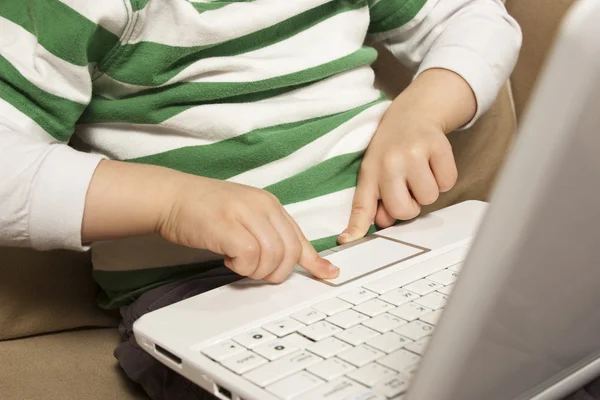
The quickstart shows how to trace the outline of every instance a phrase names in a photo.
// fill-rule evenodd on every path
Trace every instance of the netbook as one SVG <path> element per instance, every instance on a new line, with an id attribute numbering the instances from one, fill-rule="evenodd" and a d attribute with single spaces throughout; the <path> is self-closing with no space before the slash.
<path id="1" fill-rule="evenodd" d="M 600 374 L 600 121 L 600 2 L 590 0 L 579 3 L 568 17 L 526 117 L 514 149 L 496 187 L 490 206 L 480 202 L 466 202 L 382 231 L 352 245 L 331 250 L 323 254 L 342 269 L 339 278 L 323 282 L 297 271 L 282 285 L 268 285 L 245 279 L 147 314 L 133 325 L 137 341 L 152 356 L 221 399 L 241 400 L 349 400 L 356 399 L 461 400 L 560 399 Z"/>

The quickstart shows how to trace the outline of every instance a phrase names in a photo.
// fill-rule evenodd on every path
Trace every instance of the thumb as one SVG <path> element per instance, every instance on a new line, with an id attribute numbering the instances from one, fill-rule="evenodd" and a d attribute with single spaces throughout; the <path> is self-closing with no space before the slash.
<path id="1" fill-rule="evenodd" d="M 348 226 L 338 238 L 338 243 L 343 244 L 348 243 L 363 237 L 366 235 L 376 215 L 378 202 L 378 192 L 375 184 L 361 184 L 360 178 L 354 196 L 351 213 Z"/>
<path id="2" fill-rule="evenodd" d="M 314 276 L 321 279 L 331 279 L 337 277 L 339 274 L 339 269 L 329 261 L 322 258 L 317 252 L 312 245 L 306 238 L 297 224 L 289 215 L 286 216 L 292 225 L 296 233 L 301 245 L 301 252 L 297 263 L 303 268 L 309 272 Z"/>

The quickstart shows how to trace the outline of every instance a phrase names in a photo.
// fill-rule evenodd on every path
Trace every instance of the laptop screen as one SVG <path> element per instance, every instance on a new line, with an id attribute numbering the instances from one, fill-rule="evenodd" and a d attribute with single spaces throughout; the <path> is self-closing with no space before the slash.
<path id="1" fill-rule="evenodd" d="M 473 246 L 449 304 L 409 393 L 408 399 L 479 399 L 493 400 L 530 399 L 547 389 L 551 398 L 561 398 L 582 385 L 585 381 L 568 382 L 574 372 L 600 357 L 600 48 L 596 38 L 600 37 L 600 2 L 582 2 L 568 21 L 533 102 L 517 143 L 498 185 L 488 214 Z M 600 375 L 600 370 L 592 371 L 589 378 Z M 561 381 L 567 385 L 551 387 Z"/>

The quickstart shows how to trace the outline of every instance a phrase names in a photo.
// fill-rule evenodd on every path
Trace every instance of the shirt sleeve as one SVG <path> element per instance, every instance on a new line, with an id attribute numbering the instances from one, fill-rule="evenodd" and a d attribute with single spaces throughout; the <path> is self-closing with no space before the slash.
<path id="1" fill-rule="evenodd" d="M 375 0 L 370 3 L 371 23 L 369 29 L 370 37 L 374 40 L 381 41 L 403 64 L 417 71 L 415 77 L 427 69 L 441 68 L 453 71 L 462 77 L 471 86 L 477 102 L 477 111 L 475 117 L 463 129 L 472 125 L 493 103 L 500 89 L 514 68 L 521 45 L 522 37 L 519 25 L 507 12 L 501 0 Z"/>
<path id="2" fill-rule="evenodd" d="M 125 21 L 126 11 L 121 1 L 88 2 L 84 0 L 2 0 L 0 6 L 0 246 L 28 246 L 43 250 L 60 248 L 76 250 L 86 250 L 81 241 L 81 225 L 87 190 L 93 174 L 102 156 L 78 152 L 68 146 L 76 122 L 91 99 L 92 91 L 92 74 L 102 62 L 111 49 L 117 45 L 120 21 Z M 118 4 L 123 15 L 110 16 Z M 100 20 L 107 22 L 109 29 L 102 27 Z"/>

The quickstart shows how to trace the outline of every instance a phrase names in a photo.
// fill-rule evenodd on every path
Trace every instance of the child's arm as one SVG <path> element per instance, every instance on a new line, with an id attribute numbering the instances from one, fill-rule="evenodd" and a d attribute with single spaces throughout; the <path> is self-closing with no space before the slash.
<path id="1" fill-rule="evenodd" d="M 59 248 L 84 250 L 82 243 L 158 232 L 175 243 L 209 250 L 225 255 L 227 265 L 240 274 L 275 282 L 285 280 L 297 262 L 318 277 L 334 277 L 338 271 L 320 257 L 276 199 L 266 192 L 241 185 L 202 178 L 158 167 L 104 160 L 99 156 L 75 151 L 67 145 L 76 123 L 92 97 L 92 69 L 108 67 L 111 51 L 117 46 L 126 22 L 126 11 L 121 0 L 104 0 L 100 2 L 73 0 L 66 5 L 58 0 L 1 0 L 0 9 L 0 246 L 28 246 L 43 250 Z"/>
<path id="2" fill-rule="evenodd" d="M 391 226 L 397 220 L 411 219 L 420 213 L 420 207 L 435 202 L 440 193 L 451 189 L 456 181 L 457 173 L 451 147 L 445 135 L 455 129 L 468 127 L 489 108 L 514 67 L 521 42 L 521 32 L 516 22 L 507 13 L 500 0 L 380 0 L 371 7 L 371 25 L 369 31 L 374 39 L 382 41 L 401 62 L 417 70 L 416 78 L 407 89 L 396 98 L 386 113 L 368 149 L 362 164 L 348 227 L 340 237 L 340 242 L 345 243 L 364 236 L 373 220 L 381 227 Z"/>

